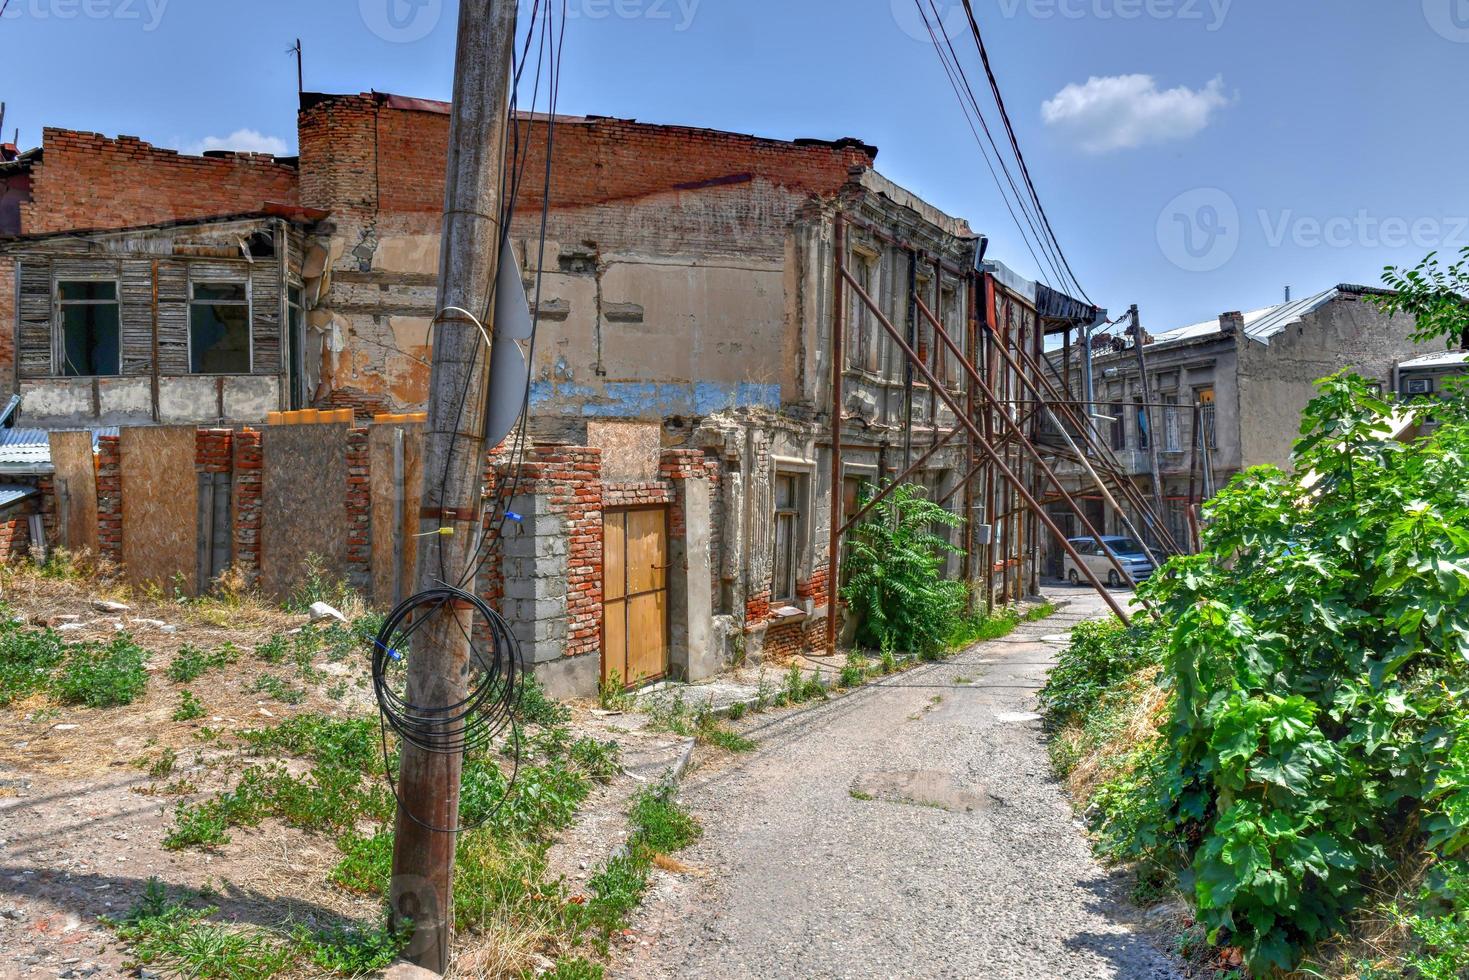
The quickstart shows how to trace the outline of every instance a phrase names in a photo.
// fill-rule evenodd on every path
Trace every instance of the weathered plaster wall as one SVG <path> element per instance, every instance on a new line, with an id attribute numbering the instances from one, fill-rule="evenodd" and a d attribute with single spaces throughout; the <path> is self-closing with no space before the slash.
<path id="1" fill-rule="evenodd" d="M 1390 392 L 1395 364 L 1424 352 L 1408 339 L 1415 325 L 1411 316 L 1384 317 L 1369 297 L 1346 294 L 1272 338 L 1268 346 L 1242 340 L 1239 358 L 1239 398 L 1243 460 L 1246 466 L 1269 464 L 1288 466 L 1292 444 L 1300 437 L 1301 414 L 1315 394 L 1314 381 L 1349 367 Z"/>

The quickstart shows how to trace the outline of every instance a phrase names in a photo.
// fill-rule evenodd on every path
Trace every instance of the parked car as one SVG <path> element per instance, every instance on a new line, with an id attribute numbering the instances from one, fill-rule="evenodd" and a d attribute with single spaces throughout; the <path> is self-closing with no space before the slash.
<path id="1" fill-rule="evenodd" d="M 1154 555 L 1135 538 L 1116 536 L 1102 536 L 1102 542 L 1132 579 L 1132 584 L 1140 583 L 1152 575 L 1157 565 Z M 1095 539 L 1089 537 L 1073 539 L 1069 542 L 1085 564 L 1098 579 L 1113 587 L 1122 586 L 1124 582 L 1106 552 L 1102 551 Z M 1063 573 L 1071 584 L 1080 584 L 1085 576 L 1068 554 L 1063 561 Z"/>

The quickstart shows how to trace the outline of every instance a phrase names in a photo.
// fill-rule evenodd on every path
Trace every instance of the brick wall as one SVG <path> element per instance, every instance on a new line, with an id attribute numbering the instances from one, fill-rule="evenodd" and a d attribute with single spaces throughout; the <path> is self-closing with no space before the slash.
<path id="1" fill-rule="evenodd" d="M 662 126 L 608 118 L 563 119 L 557 125 L 551 199 L 556 208 L 577 208 L 724 183 L 737 184 L 758 175 L 778 187 L 809 193 L 833 193 L 847 181 L 852 166 L 872 166 L 877 150 L 854 142 L 805 144 L 678 126 Z M 334 210 L 360 210 L 376 203 L 382 211 L 437 214 L 442 211 L 449 124 L 447 104 L 382 95 L 365 94 L 324 97 L 305 106 L 299 121 L 303 204 Z M 526 173 L 544 173 L 545 121 L 521 121 L 522 142 L 528 145 Z M 540 211 L 542 185 L 530 179 L 521 187 L 518 209 L 526 214 Z"/>
<path id="2" fill-rule="evenodd" d="M 236 566 L 252 586 L 258 581 L 260 570 L 263 491 L 263 456 L 260 431 L 245 429 L 235 434 L 233 441 L 234 490 L 233 497 L 234 525 L 233 553 Z"/>
<path id="3" fill-rule="evenodd" d="M 96 480 L 98 499 L 99 550 L 102 558 L 120 564 L 122 560 L 122 511 L 120 438 L 116 436 L 99 437 L 98 443 Z"/>
<path id="4" fill-rule="evenodd" d="M 96 134 L 47 127 L 43 133 L 44 158 L 33 168 L 32 201 L 21 205 L 21 224 L 26 234 L 78 229 L 118 228 L 177 220 L 258 211 L 266 201 L 294 205 L 299 200 L 297 168 L 260 154 L 238 154 L 224 158 L 186 156 L 125 136 L 112 139 Z"/>
<path id="5" fill-rule="evenodd" d="M 31 540 L 29 528 L 29 518 L 37 512 L 36 498 L 33 497 L 15 506 L 0 521 L 0 565 L 29 554 Z"/>
<path id="6" fill-rule="evenodd" d="M 348 482 L 346 507 L 348 527 L 347 578 L 354 587 L 365 591 L 370 588 L 372 575 L 371 552 L 371 494 L 370 461 L 368 430 L 364 428 L 353 428 L 348 431 L 347 452 Z"/>

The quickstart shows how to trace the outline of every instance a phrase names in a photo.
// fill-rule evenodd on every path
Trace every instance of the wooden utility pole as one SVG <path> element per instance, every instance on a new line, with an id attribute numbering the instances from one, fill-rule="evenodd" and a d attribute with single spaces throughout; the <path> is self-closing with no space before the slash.
<path id="1" fill-rule="evenodd" d="M 465 312 L 488 319 L 500 245 L 501 185 L 516 22 L 516 0 L 462 0 L 460 6 L 437 309 L 424 463 L 424 483 L 416 577 L 419 590 L 458 584 L 468 570 L 482 509 L 481 490 L 485 461 L 484 430 L 489 354 L 480 328 Z M 395 922 L 412 919 L 416 934 L 405 956 L 414 964 L 442 974 L 447 969 L 452 921 L 452 881 L 457 835 L 446 831 L 457 827 L 463 756 L 429 752 L 407 743 L 403 744 L 390 901 Z M 444 607 L 416 634 L 406 674 L 409 702 L 428 709 L 445 708 L 463 702 L 468 676 L 470 613 Z"/>
<path id="2" fill-rule="evenodd" d="M 1164 490 L 1159 459 L 1158 430 L 1154 423 L 1152 392 L 1144 347 L 1144 333 L 1140 323 L 1139 307 L 1133 304 L 1130 309 L 1134 333 L 1134 346 L 1139 369 L 1142 398 L 1142 421 L 1146 423 L 1155 506 L 1155 513 L 1158 520 L 1164 520 Z M 1154 538 L 1160 540 L 1158 529 L 1153 528 Z"/>

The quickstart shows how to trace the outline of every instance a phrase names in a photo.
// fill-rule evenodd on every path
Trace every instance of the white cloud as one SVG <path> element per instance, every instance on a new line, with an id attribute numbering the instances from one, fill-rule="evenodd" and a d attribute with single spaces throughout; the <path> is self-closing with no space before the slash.
<path id="1" fill-rule="evenodd" d="M 1192 137 L 1209 125 L 1213 113 L 1234 101 L 1225 94 L 1223 77 L 1216 77 L 1197 91 L 1184 86 L 1161 91 L 1152 75 L 1137 74 L 1111 77 L 1092 77 L 1084 84 L 1070 84 L 1041 106 L 1044 122 L 1074 140 L 1085 152 L 1097 154 Z"/>
<path id="2" fill-rule="evenodd" d="M 288 144 L 282 138 L 266 135 L 254 129 L 240 129 L 225 137 L 209 136 L 185 148 L 185 152 L 195 155 L 208 151 L 223 150 L 242 152 L 267 153 L 277 156 L 286 156 L 289 150 Z"/>

